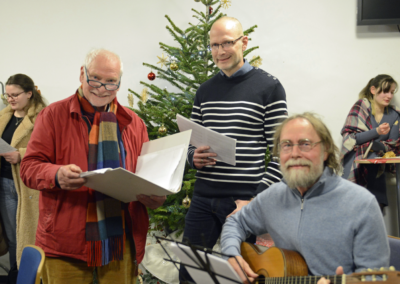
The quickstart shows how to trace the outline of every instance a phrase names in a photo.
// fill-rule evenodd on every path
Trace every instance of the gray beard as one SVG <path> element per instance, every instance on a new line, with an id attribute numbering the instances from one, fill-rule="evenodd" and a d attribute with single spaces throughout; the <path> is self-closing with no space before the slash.
<path id="1" fill-rule="evenodd" d="M 288 169 L 287 166 L 288 163 L 293 162 L 293 160 L 289 160 L 285 165 L 281 165 L 281 171 L 284 178 L 289 188 L 293 189 L 297 189 L 299 187 L 311 188 L 317 181 L 323 172 L 324 166 L 323 156 L 321 156 L 321 162 L 320 166 L 315 166 L 308 161 L 300 160 L 304 163 L 308 165 L 309 170 L 305 169 Z"/>

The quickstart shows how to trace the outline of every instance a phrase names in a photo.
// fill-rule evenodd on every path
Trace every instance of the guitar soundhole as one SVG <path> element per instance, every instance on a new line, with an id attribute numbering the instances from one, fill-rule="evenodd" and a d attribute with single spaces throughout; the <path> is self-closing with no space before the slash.
<path id="1" fill-rule="evenodd" d="M 266 277 L 263 275 L 258 275 L 260 276 L 256 278 L 254 282 L 254 284 L 260 284 L 265 283 L 265 281 Z"/>
<path id="2" fill-rule="evenodd" d="M 262 279 L 260 278 L 265 279 L 267 277 L 269 277 L 269 273 L 264 269 L 261 269 L 257 271 L 257 274 L 259 274 L 259 277 L 256 279 Z"/>

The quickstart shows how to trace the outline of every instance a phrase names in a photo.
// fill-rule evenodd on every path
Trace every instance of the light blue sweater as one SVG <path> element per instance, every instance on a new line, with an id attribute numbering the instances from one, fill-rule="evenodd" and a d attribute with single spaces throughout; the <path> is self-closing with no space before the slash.
<path id="1" fill-rule="evenodd" d="M 375 197 L 364 188 L 335 175 L 330 168 L 325 168 L 324 173 L 315 185 L 307 191 L 302 198 L 297 189 L 290 189 L 284 181 L 273 185 L 268 189 L 259 194 L 252 202 L 232 217 L 228 218 L 223 227 L 221 238 L 222 252 L 229 255 L 240 255 L 240 244 L 248 234 L 262 235 L 268 232 L 272 237 L 277 247 L 299 252 L 304 258 L 312 275 L 334 275 L 337 267 L 342 265 L 346 274 L 366 268 L 388 267 L 389 263 L 389 248 L 384 221 Z"/>

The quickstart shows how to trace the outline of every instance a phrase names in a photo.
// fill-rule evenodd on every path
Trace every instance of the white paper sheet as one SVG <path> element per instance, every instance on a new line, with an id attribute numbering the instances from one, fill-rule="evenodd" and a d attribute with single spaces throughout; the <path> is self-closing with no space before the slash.
<path id="1" fill-rule="evenodd" d="M 16 151 L 17 151 L 17 149 L 11 146 L 1 138 L 0 139 L 0 154 Z"/>
<path id="2" fill-rule="evenodd" d="M 137 201 L 136 196 L 140 194 L 151 195 L 166 195 L 173 194 L 179 191 L 181 187 L 186 160 L 186 156 L 189 144 L 191 134 L 191 130 L 179 133 L 144 143 L 142 147 L 140 162 L 141 164 L 137 166 L 137 170 L 136 174 L 128 171 L 122 168 L 112 169 L 102 169 L 83 173 L 79 176 L 87 178 L 85 185 L 91 188 L 121 201 L 126 202 Z"/>
<path id="3" fill-rule="evenodd" d="M 197 147 L 204 146 L 210 146 L 210 149 L 206 152 L 212 152 L 217 154 L 217 157 L 212 157 L 217 160 L 234 166 L 236 165 L 236 139 L 231 138 L 209 129 L 189 120 L 181 115 L 177 114 L 177 118 L 176 116 L 178 126 L 181 132 L 192 128 L 192 134 L 190 142 L 193 146 Z"/>
<path id="4" fill-rule="evenodd" d="M 184 151 L 185 145 L 181 144 L 172 148 L 167 149 L 143 155 L 138 158 L 136 171 L 136 175 L 150 181 L 155 184 L 168 190 L 175 191 L 179 188 L 182 178 L 179 176 L 174 175 L 177 169 L 180 160 Z"/>

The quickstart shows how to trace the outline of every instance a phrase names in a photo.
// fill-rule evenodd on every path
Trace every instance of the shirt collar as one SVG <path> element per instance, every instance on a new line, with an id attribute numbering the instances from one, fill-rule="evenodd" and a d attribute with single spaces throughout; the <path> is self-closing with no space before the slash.
<path id="1" fill-rule="evenodd" d="M 254 67 L 250 65 L 248 61 L 245 58 L 244 60 L 244 65 L 232 75 L 229 77 L 222 71 L 221 69 L 219 73 L 223 76 L 228 78 L 233 78 L 238 77 L 244 75 L 253 69 L 254 69 Z"/>
<path id="2" fill-rule="evenodd" d="M 321 176 L 317 181 L 311 188 L 307 190 L 303 197 L 304 198 L 309 198 L 313 196 L 317 196 L 328 192 L 332 190 L 336 187 L 339 180 L 336 175 L 331 168 L 325 166 L 323 173 Z M 294 193 L 295 194 L 301 197 L 301 196 L 300 192 L 296 189 L 291 189 Z M 285 180 L 283 178 L 282 181 L 286 184 L 287 184 Z"/>

